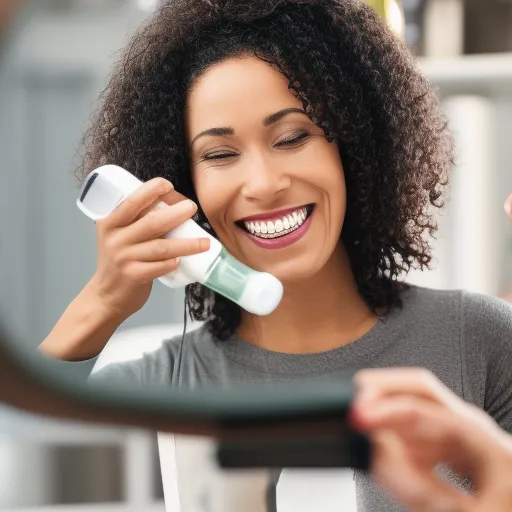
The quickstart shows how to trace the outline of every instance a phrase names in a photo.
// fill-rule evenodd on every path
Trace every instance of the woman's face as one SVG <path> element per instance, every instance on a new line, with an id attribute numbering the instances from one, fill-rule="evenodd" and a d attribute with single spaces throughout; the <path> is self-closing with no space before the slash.
<path id="1" fill-rule="evenodd" d="M 333 255 L 340 236 L 345 212 L 345 185 L 342 165 L 336 144 L 327 141 L 322 130 L 304 114 L 302 104 L 288 88 L 288 81 L 270 65 L 254 57 L 242 57 L 225 60 L 211 67 L 197 80 L 188 97 L 187 112 L 187 128 L 194 185 L 199 202 L 209 222 L 228 251 L 241 261 L 255 269 L 269 272 L 285 282 L 301 280 L 315 275 Z"/>

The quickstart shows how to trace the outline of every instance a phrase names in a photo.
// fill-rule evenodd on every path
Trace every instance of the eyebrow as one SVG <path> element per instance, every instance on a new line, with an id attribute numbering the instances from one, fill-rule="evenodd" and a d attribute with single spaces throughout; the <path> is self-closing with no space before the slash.
<path id="1" fill-rule="evenodd" d="M 276 123 L 288 115 L 294 113 L 298 113 L 303 115 L 307 115 L 304 110 L 296 107 L 290 107 L 277 112 L 270 115 L 264 119 L 263 124 L 266 127 L 270 126 Z M 207 136 L 230 136 L 234 135 L 235 131 L 232 127 L 216 127 L 204 131 L 200 133 L 195 137 L 191 143 L 192 146 L 199 138 Z"/>

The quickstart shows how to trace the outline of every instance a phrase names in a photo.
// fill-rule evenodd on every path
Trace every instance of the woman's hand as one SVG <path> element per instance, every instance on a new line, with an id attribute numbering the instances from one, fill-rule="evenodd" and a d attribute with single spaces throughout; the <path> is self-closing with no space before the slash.
<path id="1" fill-rule="evenodd" d="M 147 182 L 127 198 L 107 217 L 97 222 L 98 254 L 97 269 L 93 277 L 77 297 L 73 300 L 45 340 L 39 346 L 41 351 L 51 357 L 67 360 L 82 360 L 91 358 L 99 354 L 120 324 L 144 305 L 149 297 L 153 280 L 177 269 L 180 257 L 207 251 L 210 246 L 209 239 L 165 239 L 161 237 L 193 216 L 197 208 L 194 203 L 175 191 L 171 183 L 164 179 L 158 178 Z M 160 201 L 168 205 L 153 209 Z"/>
<path id="2" fill-rule="evenodd" d="M 102 309 L 111 311 L 116 316 L 124 320 L 140 309 L 149 298 L 153 280 L 177 269 L 180 257 L 207 251 L 210 246 L 209 239 L 165 239 L 161 237 L 193 216 L 197 210 L 195 203 L 174 191 L 171 183 L 163 178 L 157 178 L 147 182 L 127 198 L 107 217 L 97 222 L 98 258 L 97 270 L 89 286 L 102 305 Z M 168 203 L 167 207 L 153 209 L 160 202 Z"/>
<path id="3" fill-rule="evenodd" d="M 374 457 L 372 471 L 375 479 L 397 500 L 414 512 L 512 512 L 512 437 L 499 428 L 490 417 L 481 410 L 463 401 L 450 391 L 432 374 L 422 369 L 386 369 L 382 370 L 366 370 L 358 373 L 355 380 L 358 392 L 353 409 L 353 421 L 356 428 L 369 434 L 374 444 Z M 469 495 L 445 483 L 433 473 L 438 462 L 450 463 L 455 470 L 461 474 L 472 478 L 477 493 Z"/>

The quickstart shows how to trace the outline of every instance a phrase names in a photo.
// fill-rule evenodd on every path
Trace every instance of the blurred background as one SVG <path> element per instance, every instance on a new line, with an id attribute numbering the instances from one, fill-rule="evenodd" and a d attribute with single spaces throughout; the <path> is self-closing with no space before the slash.
<path id="1" fill-rule="evenodd" d="M 80 139 L 117 53 L 140 23 L 152 12 L 159 0 L 0 0 L 0 235 L 0 305 L 18 338 L 37 346 L 50 330 L 71 300 L 87 282 L 95 268 L 95 227 L 74 206 L 79 187 L 72 172 Z M 503 201 L 512 188 L 512 0 L 404 0 L 390 8 L 389 20 L 403 33 L 428 77 L 436 84 L 456 138 L 458 150 L 449 203 L 440 220 L 441 228 L 435 244 L 435 263 L 431 272 L 410 272 L 409 281 L 434 288 L 460 288 L 500 296 L 512 293 L 512 230 L 503 212 Z M 164 511 L 157 445 L 152 434 L 51 421 L 0 408 L 0 510 L 64 512 Z M 182 321 L 182 291 L 173 292 L 158 283 L 147 306 L 120 329 Z M 85 364 L 75 372 L 89 373 L 91 365 Z"/>

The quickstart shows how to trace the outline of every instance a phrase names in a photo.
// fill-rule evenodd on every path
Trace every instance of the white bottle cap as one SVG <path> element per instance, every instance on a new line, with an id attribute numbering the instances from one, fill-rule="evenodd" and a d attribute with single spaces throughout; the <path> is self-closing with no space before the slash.
<path id="1" fill-rule="evenodd" d="M 278 307 L 283 295 L 283 286 L 280 281 L 269 273 L 261 272 L 257 272 L 250 276 L 248 280 L 242 298 L 236 302 L 243 308 L 250 313 L 262 316 L 272 313 Z"/>

